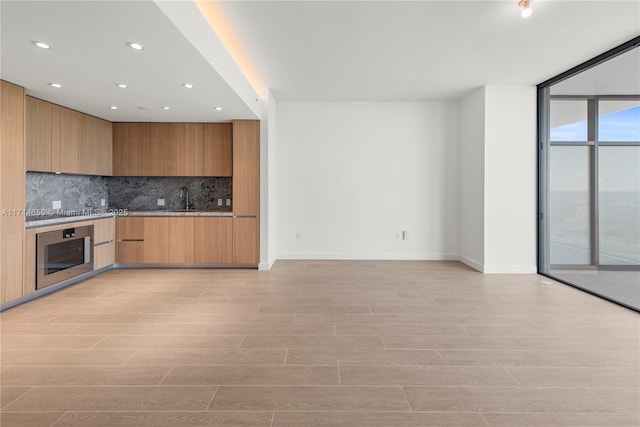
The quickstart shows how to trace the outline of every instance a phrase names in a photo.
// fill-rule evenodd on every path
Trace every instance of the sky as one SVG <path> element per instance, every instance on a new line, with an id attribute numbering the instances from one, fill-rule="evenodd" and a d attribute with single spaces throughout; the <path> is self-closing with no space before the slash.
<path id="1" fill-rule="evenodd" d="M 640 106 L 635 107 L 600 116 L 599 121 L 599 141 L 640 141 Z M 551 129 L 550 136 L 552 141 L 587 141 L 587 121 L 583 120 Z"/>

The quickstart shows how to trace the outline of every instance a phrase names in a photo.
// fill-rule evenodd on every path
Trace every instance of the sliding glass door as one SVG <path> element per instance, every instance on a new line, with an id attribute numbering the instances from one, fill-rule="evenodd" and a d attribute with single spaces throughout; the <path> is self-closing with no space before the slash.
<path id="1" fill-rule="evenodd" d="M 640 48 L 632 47 L 612 57 L 613 64 L 602 63 L 555 83 L 540 87 L 540 239 L 539 264 L 540 272 L 633 308 L 640 310 L 640 64 Z M 626 79 L 624 73 L 631 73 Z"/>

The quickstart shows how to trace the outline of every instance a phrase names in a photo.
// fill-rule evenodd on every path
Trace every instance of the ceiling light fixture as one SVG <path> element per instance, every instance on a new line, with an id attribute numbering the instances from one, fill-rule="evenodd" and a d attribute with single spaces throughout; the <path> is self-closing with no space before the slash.
<path id="1" fill-rule="evenodd" d="M 220 106 L 216 107 L 215 108 L 216 111 L 221 111 L 222 109 L 222 107 L 218 107 Z"/>
<path id="2" fill-rule="evenodd" d="M 527 18 L 532 15 L 532 10 L 530 6 L 530 4 L 531 0 L 519 0 L 518 5 L 519 7 L 523 8 L 521 15 L 523 18 Z"/>
<path id="3" fill-rule="evenodd" d="M 123 83 L 116 83 L 116 86 L 120 88 L 128 88 L 128 85 Z"/>
<path id="4" fill-rule="evenodd" d="M 42 49 L 51 49 L 51 46 L 43 42 L 35 41 L 33 41 L 32 44 Z"/>
<path id="5" fill-rule="evenodd" d="M 183 86 L 188 89 L 194 88 L 193 87 L 193 85 L 189 83 L 184 83 Z"/>
<path id="6" fill-rule="evenodd" d="M 144 49 L 144 47 L 142 44 L 135 42 L 127 42 L 126 45 L 135 50 L 139 50 L 139 51 Z"/>
<path id="7" fill-rule="evenodd" d="M 164 110 L 170 110 L 170 107 L 168 106 L 162 106 L 161 109 Z"/>
<path id="8" fill-rule="evenodd" d="M 109 109 L 113 110 L 117 110 L 119 108 L 116 106 L 112 106 L 114 105 L 110 106 L 109 105 Z"/>
<path id="9" fill-rule="evenodd" d="M 55 88 L 62 88 L 62 85 L 58 83 L 49 83 L 49 85 Z"/>

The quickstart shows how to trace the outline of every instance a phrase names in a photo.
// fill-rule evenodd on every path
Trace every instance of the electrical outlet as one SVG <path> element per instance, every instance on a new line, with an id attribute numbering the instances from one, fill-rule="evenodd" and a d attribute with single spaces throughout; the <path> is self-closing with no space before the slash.
<path id="1" fill-rule="evenodd" d="M 300 232 L 296 232 L 295 235 L 296 239 L 301 239 L 301 234 Z"/>
<path id="2" fill-rule="evenodd" d="M 105 199 L 101 199 L 101 206 L 105 206 L 106 205 L 106 201 Z"/>
<path id="3" fill-rule="evenodd" d="M 226 205 L 227 207 L 231 206 L 231 199 L 227 198 L 226 201 Z"/>
<path id="4" fill-rule="evenodd" d="M 157 205 L 160 206 L 165 206 L 165 199 L 160 198 L 158 199 L 157 200 Z"/>
<path id="5" fill-rule="evenodd" d="M 53 201 L 52 205 L 52 209 L 61 209 L 61 201 Z"/>
<path id="6" fill-rule="evenodd" d="M 404 240 L 408 240 L 409 238 L 408 232 L 407 230 L 403 230 L 402 233 L 402 239 Z"/>
<path id="7" fill-rule="evenodd" d="M 217 198 L 217 206 L 221 206 L 223 205 L 223 201 L 220 197 L 218 200 Z"/>

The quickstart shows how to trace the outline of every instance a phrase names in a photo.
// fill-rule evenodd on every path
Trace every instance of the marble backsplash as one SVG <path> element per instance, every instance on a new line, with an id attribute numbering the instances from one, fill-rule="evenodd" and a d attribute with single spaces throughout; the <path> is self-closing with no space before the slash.
<path id="1" fill-rule="evenodd" d="M 34 211 L 39 212 L 52 210 L 53 201 L 60 201 L 62 211 L 92 211 L 105 208 L 109 206 L 107 181 L 104 177 L 98 176 L 72 175 L 35 172 L 26 172 L 26 206 L 27 212 Z M 105 199 L 105 206 L 101 206 L 101 199 Z"/>
<path id="2" fill-rule="evenodd" d="M 127 209 L 132 211 L 141 210 L 171 210 L 184 208 L 184 197 L 180 197 L 180 189 L 185 186 L 189 191 L 189 199 L 195 209 L 200 210 L 220 210 L 231 211 L 231 207 L 226 207 L 226 199 L 232 199 L 232 178 L 228 177 L 108 177 L 109 207 L 113 209 Z M 165 206 L 157 206 L 157 199 L 165 199 Z M 217 199 L 223 199 L 223 207 L 217 206 Z"/>

